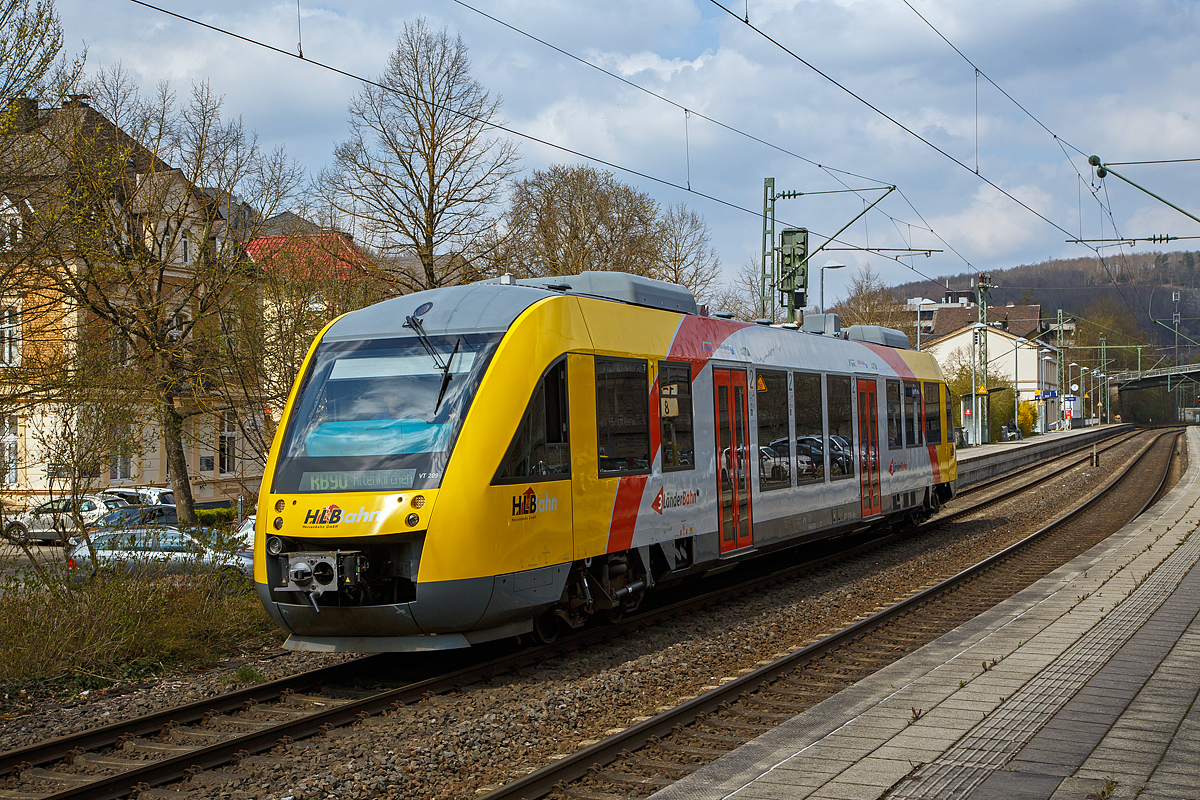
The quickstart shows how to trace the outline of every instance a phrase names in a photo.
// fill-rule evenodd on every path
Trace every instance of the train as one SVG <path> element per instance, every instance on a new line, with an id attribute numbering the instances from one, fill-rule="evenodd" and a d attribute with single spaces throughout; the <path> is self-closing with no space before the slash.
<path id="1" fill-rule="evenodd" d="M 525 634 L 544 642 L 596 618 L 614 619 L 634 610 L 653 591 L 796 545 L 872 527 L 919 521 L 954 496 L 957 474 L 947 383 L 931 355 L 911 350 L 905 334 L 872 325 L 841 327 L 836 315 L 808 315 L 801 326 L 738 321 L 727 314 L 709 314 L 684 287 L 626 273 L 593 271 L 570 276 L 528 279 L 501 278 L 407 294 L 343 315 L 328 325 L 313 342 L 288 399 L 265 469 L 255 524 L 254 585 L 264 607 L 287 633 L 287 649 L 332 652 L 408 652 L 454 649 Z"/>

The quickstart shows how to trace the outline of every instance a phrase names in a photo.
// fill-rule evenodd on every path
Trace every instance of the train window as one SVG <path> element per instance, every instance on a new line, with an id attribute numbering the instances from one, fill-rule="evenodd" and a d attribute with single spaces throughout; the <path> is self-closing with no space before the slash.
<path id="1" fill-rule="evenodd" d="M 903 395 L 905 438 L 905 444 L 909 447 L 920 446 L 922 442 L 921 419 L 921 413 L 920 409 L 921 401 L 920 384 L 906 381 L 903 385 Z"/>
<path id="2" fill-rule="evenodd" d="M 693 408 L 691 389 L 691 374 L 690 365 L 659 362 L 659 389 L 662 453 L 662 468 L 664 472 L 671 471 L 694 469 L 695 462 Z"/>
<path id="3" fill-rule="evenodd" d="M 924 385 L 924 399 L 925 439 L 927 444 L 932 445 L 942 444 L 943 440 L 941 424 L 942 417 L 941 408 L 941 388 L 939 384 L 927 382 Z"/>
<path id="4" fill-rule="evenodd" d="M 825 442 L 823 427 L 823 411 L 820 374 L 794 373 L 795 423 L 797 459 L 796 477 L 800 483 L 823 481 L 825 474 Z M 839 457 L 841 451 L 833 450 L 831 470 L 836 474 L 844 465 Z"/>
<path id="5" fill-rule="evenodd" d="M 570 476 L 570 452 L 568 435 L 566 360 L 562 359 L 552 365 L 538 382 L 533 395 L 495 477 L 495 484 L 516 481 L 524 483 L 535 480 L 559 480 Z"/>
<path id="6" fill-rule="evenodd" d="M 843 475 L 835 471 L 830 472 L 833 480 L 855 476 L 855 450 L 853 436 L 853 414 L 851 380 L 849 376 L 830 375 L 826 378 L 828 403 L 828 426 L 831 457 L 836 453 L 844 457 L 846 469 Z"/>
<path id="7" fill-rule="evenodd" d="M 765 490 L 791 487 L 791 444 L 789 436 L 788 385 L 787 372 L 759 370 L 755 380 L 755 389 L 758 438 L 758 465 L 760 489 Z"/>
<path id="8" fill-rule="evenodd" d="M 888 380 L 886 384 L 886 390 L 888 437 L 888 449 L 899 449 L 903 447 L 901 436 L 901 426 L 902 410 L 900 381 Z"/>
<path id="9" fill-rule="evenodd" d="M 649 390 L 647 362 L 642 360 L 614 359 L 596 357 L 596 370 L 599 472 L 602 477 L 650 472 L 650 435 Z"/>

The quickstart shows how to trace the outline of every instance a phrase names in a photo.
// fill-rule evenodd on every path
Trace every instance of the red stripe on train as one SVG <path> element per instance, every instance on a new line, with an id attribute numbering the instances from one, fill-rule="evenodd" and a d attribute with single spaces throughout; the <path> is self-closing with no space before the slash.
<path id="1" fill-rule="evenodd" d="M 617 492 L 614 502 L 609 534 L 607 552 L 617 552 L 630 548 L 648 475 L 619 477 Z"/>

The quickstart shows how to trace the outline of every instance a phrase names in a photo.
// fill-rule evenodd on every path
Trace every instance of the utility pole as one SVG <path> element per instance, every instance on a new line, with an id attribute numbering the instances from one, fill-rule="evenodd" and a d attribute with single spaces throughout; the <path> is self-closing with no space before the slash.
<path id="1" fill-rule="evenodd" d="M 1065 421 L 1064 404 L 1064 399 L 1069 389 L 1064 383 L 1063 369 L 1066 360 L 1063 355 L 1064 347 L 1064 325 L 1063 312 L 1060 307 L 1057 311 L 1057 346 L 1058 350 L 1057 361 L 1057 381 L 1059 393 L 1058 413 L 1061 430 L 1061 423 Z"/>
<path id="2" fill-rule="evenodd" d="M 774 178 L 769 177 L 764 180 L 764 203 L 759 308 L 760 318 L 768 318 L 768 312 L 773 310 L 773 294 L 778 278 L 775 255 L 775 203 Z"/>
<path id="3" fill-rule="evenodd" d="M 988 306 L 990 302 L 990 290 L 995 287 L 991 282 L 989 273 L 979 273 L 977 284 L 978 314 L 978 321 L 981 325 L 980 332 L 979 362 L 981 366 L 980 378 L 986 390 L 988 380 Z M 990 438 L 990 394 L 988 394 L 986 404 L 986 420 L 980 420 L 987 425 L 985 429 Z M 973 387 L 973 392 L 978 390 Z"/>
<path id="4" fill-rule="evenodd" d="M 1110 410 L 1111 398 L 1108 389 L 1109 381 L 1108 376 L 1109 372 L 1107 367 L 1106 348 L 1106 334 L 1102 333 L 1100 335 L 1101 359 L 1101 374 L 1104 375 L 1103 381 L 1105 394 L 1104 395 L 1103 406 L 1106 419 L 1106 424 L 1111 418 L 1111 408 Z"/>

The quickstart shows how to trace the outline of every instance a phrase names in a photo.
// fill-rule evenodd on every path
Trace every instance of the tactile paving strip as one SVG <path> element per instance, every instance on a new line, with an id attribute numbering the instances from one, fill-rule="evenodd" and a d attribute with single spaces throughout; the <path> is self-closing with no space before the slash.
<path id="1" fill-rule="evenodd" d="M 1193 536 L 1177 549 L 1123 602 L 1109 613 L 1084 636 L 1010 697 L 994 712 L 968 732 L 939 758 L 925 765 L 887 796 L 896 800 L 928 800 L 965 797 L 996 771 L 1001 769 L 1046 723 L 1116 652 L 1167 599 L 1200 557 L 1200 536 Z"/>

